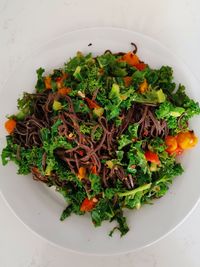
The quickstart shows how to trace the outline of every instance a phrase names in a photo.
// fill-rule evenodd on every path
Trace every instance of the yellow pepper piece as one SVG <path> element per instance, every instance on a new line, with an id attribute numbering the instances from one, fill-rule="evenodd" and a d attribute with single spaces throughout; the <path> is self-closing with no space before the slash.
<path id="1" fill-rule="evenodd" d="M 143 94 L 144 93 L 148 90 L 148 84 L 146 80 L 146 78 L 142 84 L 140 84 L 139 91 L 139 92 Z"/>
<path id="2" fill-rule="evenodd" d="M 58 101 L 55 100 L 53 103 L 53 110 L 57 111 L 61 109 L 62 109 L 62 104 Z"/>
<path id="3" fill-rule="evenodd" d="M 46 89 L 51 89 L 51 77 L 47 76 L 47 78 L 46 76 L 44 80 Z"/>
<path id="4" fill-rule="evenodd" d="M 77 177 L 81 180 L 86 177 L 86 168 L 82 167 L 81 166 L 78 170 L 78 172 Z"/>

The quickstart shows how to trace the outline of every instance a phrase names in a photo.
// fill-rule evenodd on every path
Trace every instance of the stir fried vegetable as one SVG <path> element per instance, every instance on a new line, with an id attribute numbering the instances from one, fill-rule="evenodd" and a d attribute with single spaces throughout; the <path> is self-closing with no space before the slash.
<path id="1" fill-rule="evenodd" d="M 158 69 L 153 69 L 136 55 L 137 47 L 134 52 L 112 54 L 109 50 L 102 55 L 95 57 L 91 54 L 85 55 L 79 52 L 65 64 L 63 68 L 54 70 L 51 74 L 45 74 L 45 70 L 41 68 L 37 70 L 36 92 L 32 94 L 25 93 L 18 101 L 19 112 L 10 116 L 4 125 L 8 133 L 7 140 L 7 145 L 2 152 L 2 161 L 5 166 L 10 160 L 18 164 L 18 174 L 25 174 L 31 173 L 34 179 L 55 187 L 63 196 L 67 203 L 67 207 L 63 212 L 60 219 L 64 220 L 73 213 L 80 215 L 89 213 L 94 226 L 100 226 L 104 220 L 116 221 L 117 225 L 110 233 L 111 236 L 117 228 L 123 236 L 129 229 L 123 213 L 124 209 L 139 209 L 143 204 L 151 202 L 155 198 L 161 198 L 166 192 L 175 177 L 182 174 L 183 170 L 181 164 L 176 162 L 176 157 L 186 150 L 194 147 L 198 141 L 195 134 L 189 127 L 188 121 L 192 116 L 200 114 L 199 104 L 187 96 L 184 85 L 176 85 L 173 81 L 173 69 L 165 65 Z"/>

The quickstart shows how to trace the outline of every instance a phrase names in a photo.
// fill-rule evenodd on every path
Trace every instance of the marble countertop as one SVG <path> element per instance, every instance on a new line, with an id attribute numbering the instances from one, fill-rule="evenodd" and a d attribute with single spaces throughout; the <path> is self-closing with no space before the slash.
<path id="1" fill-rule="evenodd" d="M 20 0 L 16 1 L 6 0 L 0 0 L 0 87 L 8 79 L 10 74 L 18 65 L 19 61 L 26 57 L 30 51 L 44 43 L 71 30 L 97 26 L 109 26 L 126 28 L 146 34 L 160 41 L 187 64 L 197 78 L 200 71 L 200 64 L 198 59 L 200 43 L 200 18 L 199 14 L 200 4 L 199 0 L 142 0 L 138 1 L 132 0 L 103 0 L 99 1 L 85 0 L 36 0 L 32 1 Z M 42 267 L 87 266 L 132 267 L 178 267 L 200 267 L 199 253 L 200 249 L 200 204 L 181 226 L 164 239 L 153 245 L 138 252 L 115 256 L 100 257 L 79 255 L 56 247 L 41 239 L 25 227 L 13 214 L 0 197 L 0 267 Z"/>

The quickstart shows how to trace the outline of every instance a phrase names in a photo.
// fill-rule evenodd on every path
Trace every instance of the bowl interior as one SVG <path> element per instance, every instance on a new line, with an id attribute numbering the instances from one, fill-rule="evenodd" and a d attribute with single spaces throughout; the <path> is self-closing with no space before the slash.
<path id="1" fill-rule="evenodd" d="M 65 248 L 83 253 L 104 254 L 121 253 L 134 250 L 148 245 L 164 236 L 183 220 L 197 202 L 200 194 L 200 181 L 198 173 L 198 157 L 199 145 L 194 149 L 186 153 L 181 160 L 185 169 L 185 173 L 181 176 L 176 178 L 167 195 L 160 199 L 155 201 L 153 206 L 147 205 L 143 207 L 138 211 L 126 211 L 130 228 L 129 234 L 122 238 L 116 233 L 111 239 L 107 234 L 114 224 L 104 223 L 100 228 L 94 228 L 88 216 L 72 216 L 63 222 L 60 222 L 59 217 L 66 205 L 61 197 L 54 190 L 49 188 L 38 182 L 33 181 L 30 176 L 20 176 L 16 174 L 16 168 L 14 164 L 10 164 L 5 167 L 0 166 L 0 187 L 3 195 L 17 216 L 30 228 L 39 235 L 56 244 Z M 198 101 L 200 98 L 200 93 L 197 82 L 187 67 L 159 43 L 147 37 L 137 33 L 121 29 L 105 28 L 99 28 L 95 29 L 88 29 L 69 33 L 39 48 L 20 64 L 18 68 L 10 77 L 4 88 L 0 88 L 0 122 L 1 150 L 5 144 L 5 137 L 6 133 L 2 126 L 5 120 L 5 115 L 10 114 L 16 111 L 16 101 L 23 91 L 33 92 L 36 80 L 36 76 L 35 72 L 37 68 L 42 67 L 49 71 L 56 67 L 62 66 L 67 59 L 72 56 L 78 51 L 85 53 L 91 52 L 95 54 L 102 54 L 107 48 L 114 52 L 121 51 L 128 51 L 132 49 L 130 42 L 135 42 L 138 47 L 138 53 L 140 57 L 152 67 L 159 67 L 162 65 L 171 65 L 174 69 L 175 81 L 185 84 L 190 95 Z M 200 133 L 200 118 L 195 118 L 191 123 L 191 127 L 198 133 Z M 87 45 L 92 42 L 92 46 Z"/>

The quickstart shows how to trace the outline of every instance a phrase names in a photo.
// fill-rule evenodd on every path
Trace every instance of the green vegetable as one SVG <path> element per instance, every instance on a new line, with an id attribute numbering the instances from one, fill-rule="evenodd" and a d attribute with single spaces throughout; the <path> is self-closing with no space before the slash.
<path id="1" fill-rule="evenodd" d="M 121 237 L 126 234 L 129 230 L 129 228 L 127 224 L 126 217 L 124 217 L 122 211 L 120 210 L 117 212 L 116 213 L 112 219 L 112 221 L 115 220 L 118 222 L 118 226 L 114 227 L 114 229 L 110 231 L 109 235 L 112 236 L 115 230 L 117 230 L 121 233 Z"/>
<path id="2" fill-rule="evenodd" d="M 167 101 L 163 103 L 162 103 L 156 111 L 156 116 L 157 114 L 158 119 L 169 118 L 170 116 L 174 117 L 178 117 L 182 115 L 184 113 L 185 109 L 181 107 L 174 106 L 173 104 L 168 101 Z"/>
<path id="3" fill-rule="evenodd" d="M 134 197 L 136 193 L 147 190 L 151 187 L 151 183 L 147 184 L 146 184 L 137 188 L 133 190 L 124 192 L 122 193 L 118 193 L 119 197 L 128 196 Z"/>
<path id="4" fill-rule="evenodd" d="M 128 131 L 130 135 L 130 137 L 131 139 L 139 137 L 138 136 L 138 132 L 139 124 L 135 123 L 133 124 L 132 124 L 128 127 Z"/>
<path id="5" fill-rule="evenodd" d="M 185 86 L 181 85 L 179 85 L 178 89 L 174 95 L 173 93 L 173 101 L 175 104 L 176 105 L 181 107 L 184 108 L 188 119 L 194 116 L 195 115 L 199 115 L 200 113 L 200 107 L 198 102 L 196 102 L 187 95 L 185 91 Z"/>
<path id="6" fill-rule="evenodd" d="M 60 220 L 63 221 L 64 220 L 72 214 L 73 210 L 71 203 L 68 207 L 67 205 L 67 207 L 62 213 L 60 217 Z"/>
<path id="7" fill-rule="evenodd" d="M 82 79 L 83 81 L 83 78 L 81 74 L 81 66 L 77 66 L 75 70 L 73 75 L 76 79 L 81 81 Z"/>
<path id="8" fill-rule="evenodd" d="M 163 138 L 157 137 L 155 138 L 150 140 L 149 144 L 148 145 L 148 149 L 152 151 L 157 153 L 164 152 L 166 148 L 165 141 L 166 140 L 161 139 Z"/>
<path id="9" fill-rule="evenodd" d="M 19 111 L 16 115 L 17 120 L 23 120 L 26 116 L 31 114 L 33 111 L 33 105 L 35 97 L 33 94 L 25 93 L 24 93 L 22 98 L 18 99 L 17 103 L 19 104 L 17 106 Z"/>
<path id="10" fill-rule="evenodd" d="M 171 102 L 167 101 L 163 102 L 165 103 L 162 103 L 156 111 L 157 112 L 155 112 L 158 119 L 165 119 L 167 122 L 169 129 L 174 129 L 178 132 L 180 131 L 179 129 L 178 122 L 177 118 L 181 116 L 185 111 L 186 110 L 182 107 L 174 106 Z"/>
<path id="11" fill-rule="evenodd" d="M 140 141 L 138 141 L 132 144 L 131 145 L 127 154 L 129 159 L 128 169 L 127 167 L 128 172 L 133 173 L 135 174 L 136 170 L 134 167 L 134 169 L 131 167 L 135 165 L 140 167 L 143 173 L 144 174 L 148 173 L 148 175 L 150 175 L 146 158 L 145 159 L 144 151 L 142 148 L 142 142 Z"/>
<path id="12" fill-rule="evenodd" d="M 38 92 L 42 92 L 45 88 L 44 78 L 43 77 L 43 73 L 46 71 L 42 68 L 40 68 L 36 71 L 37 73 L 37 77 L 38 79 L 35 87 Z"/>
<path id="13" fill-rule="evenodd" d="M 135 93 L 132 97 L 132 101 L 138 102 L 139 103 L 156 104 L 161 103 L 165 101 L 166 97 L 162 90 L 162 89 L 157 90 L 155 89 L 149 89 L 151 90 L 147 90 L 145 94 L 137 93 Z"/>
<path id="14" fill-rule="evenodd" d="M 99 176 L 94 174 L 90 174 L 89 176 L 89 180 L 91 183 L 91 192 L 89 194 L 90 197 L 93 197 L 101 193 L 102 192 L 101 179 Z"/>
<path id="15" fill-rule="evenodd" d="M 124 147 L 132 143 L 132 142 L 128 135 L 121 135 L 121 136 L 118 142 L 119 144 L 118 149 L 120 150 Z"/>
<path id="16" fill-rule="evenodd" d="M 117 99 L 117 101 L 120 101 L 120 90 L 119 85 L 114 83 L 112 86 L 111 90 L 109 94 L 109 98 L 113 100 L 113 99 Z"/>
<path id="17" fill-rule="evenodd" d="M 93 222 L 95 226 L 100 226 L 102 222 L 102 221 L 107 220 L 111 220 L 114 216 L 115 214 L 112 208 L 111 202 L 109 200 L 105 199 L 101 199 L 97 204 L 95 208 L 91 211 L 91 217 Z"/>

